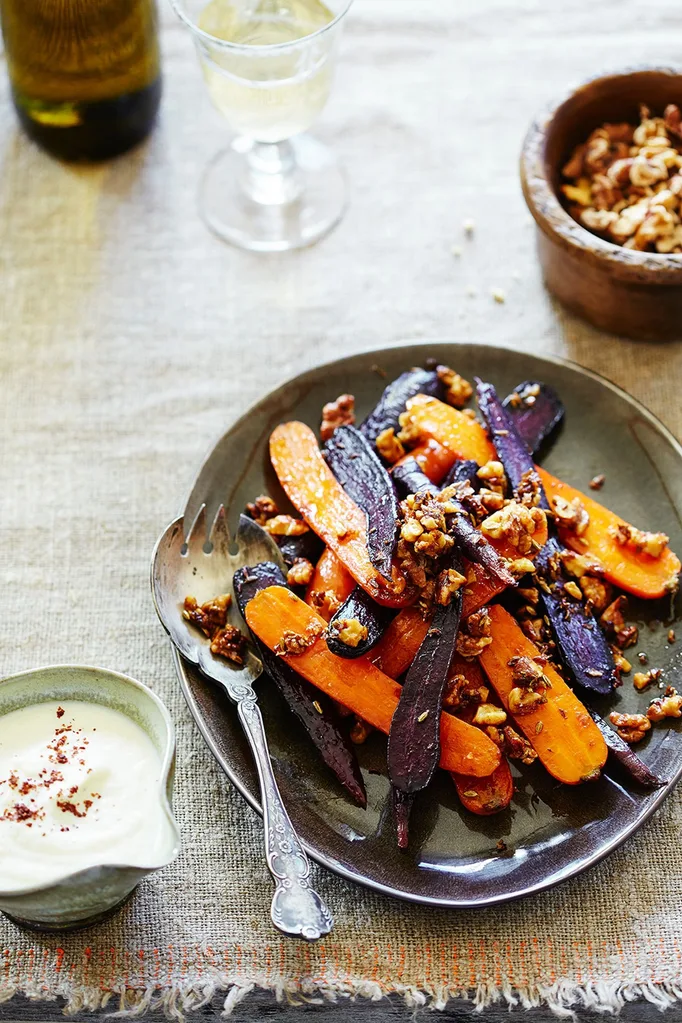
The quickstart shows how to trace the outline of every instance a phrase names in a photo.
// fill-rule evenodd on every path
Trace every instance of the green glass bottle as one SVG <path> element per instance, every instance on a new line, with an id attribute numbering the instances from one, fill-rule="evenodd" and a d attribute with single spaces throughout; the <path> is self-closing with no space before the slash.
<path id="1" fill-rule="evenodd" d="M 161 92 L 160 60 L 155 0 L 0 0 L 0 15 L 14 103 L 21 123 L 30 137 L 51 154 L 65 160 L 100 160 L 118 155 L 141 141 L 150 131 L 158 109 Z"/>

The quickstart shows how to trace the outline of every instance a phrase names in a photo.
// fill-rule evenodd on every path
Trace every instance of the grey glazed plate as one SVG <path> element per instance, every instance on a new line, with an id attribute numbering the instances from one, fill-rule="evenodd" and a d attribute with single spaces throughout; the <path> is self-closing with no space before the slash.
<path id="1" fill-rule="evenodd" d="M 262 681 L 259 693 L 278 782 L 294 824 L 310 856 L 337 874 L 390 895 L 428 904 L 452 907 L 486 906 L 543 890 L 580 873 L 618 847 L 648 819 L 682 774 L 682 735 L 658 725 L 639 749 L 646 762 L 670 781 L 663 789 L 647 793 L 611 770 L 596 783 L 575 789 L 557 784 L 539 765 L 514 769 L 517 792 L 509 809 L 486 819 L 461 809 L 449 778 L 442 773 L 414 805 L 410 852 L 401 855 L 396 848 L 390 814 L 384 738 L 375 734 L 358 752 L 369 796 L 366 812 L 352 805 L 323 765 L 273 687 Z M 276 424 L 295 417 L 318 429 L 322 404 L 347 391 L 355 395 L 359 420 L 374 406 L 388 380 L 433 356 L 469 378 L 476 374 L 492 381 L 505 395 L 526 378 L 542 379 L 555 387 L 566 405 L 566 425 L 541 462 L 557 476 L 581 489 L 600 471 L 608 477 L 599 499 L 633 524 L 669 533 L 672 548 L 682 552 L 682 450 L 667 430 L 644 408 L 609 382 L 572 364 L 481 345 L 434 342 L 398 346 L 345 358 L 301 374 L 259 401 L 218 442 L 199 473 L 184 511 L 190 523 L 203 502 L 211 514 L 225 502 L 233 529 L 246 502 L 263 492 L 287 505 L 268 460 L 268 438 Z M 178 673 L 189 707 L 218 763 L 252 806 L 259 811 L 257 775 L 234 709 L 217 690 L 178 658 Z M 680 611 L 667 601 L 631 601 L 631 616 L 642 628 L 639 647 L 673 684 L 682 677 L 682 654 L 665 640 Z M 616 696 L 595 706 L 602 711 L 643 709 L 651 696 L 637 693 L 628 678 Z M 495 848 L 501 838 L 508 848 L 502 855 Z"/>

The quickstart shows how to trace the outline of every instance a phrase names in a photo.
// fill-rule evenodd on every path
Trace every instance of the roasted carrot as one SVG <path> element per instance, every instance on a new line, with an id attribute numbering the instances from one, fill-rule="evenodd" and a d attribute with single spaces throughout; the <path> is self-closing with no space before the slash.
<path id="1" fill-rule="evenodd" d="M 306 603 L 315 608 L 326 621 L 330 620 L 334 612 L 347 598 L 355 587 L 354 579 L 332 551 L 326 546 L 315 567 L 311 581 L 308 586 L 305 597 Z"/>
<path id="2" fill-rule="evenodd" d="M 374 727 L 388 734 L 392 718 L 398 703 L 401 688 L 366 657 L 350 660 L 339 659 L 329 651 L 322 635 L 326 624 L 323 618 L 285 587 L 269 587 L 256 595 L 246 606 L 245 615 L 248 625 L 264 644 L 272 650 L 287 651 L 287 640 L 297 637 L 301 639 L 302 652 L 296 654 L 283 652 L 283 660 L 304 678 L 354 712 Z M 490 775 L 500 763 L 500 751 L 481 730 L 447 714 L 442 714 L 440 735 L 441 749 L 440 766 L 448 770 L 479 777 Z"/>
<path id="3" fill-rule="evenodd" d="M 617 543 L 611 531 L 624 523 L 622 519 L 588 496 L 560 481 L 539 467 L 539 472 L 550 502 L 555 497 L 562 497 L 569 501 L 578 498 L 585 508 L 589 516 L 589 524 L 581 537 L 567 530 L 559 531 L 562 542 L 579 553 L 585 553 L 597 559 L 603 567 L 606 579 L 640 598 L 660 598 L 675 588 L 681 566 L 680 561 L 670 548 L 666 547 L 659 557 L 653 557 Z"/>
<path id="4" fill-rule="evenodd" d="M 584 505 L 590 517 L 590 523 L 580 539 L 567 532 L 562 534 L 562 541 L 577 551 L 599 560 L 604 567 L 606 577 L 617 586 L 640 597 L 651 599 L 661 597 L 674 588 L 681 565 L 679 558 L 667 547 L 658 559 L 617 544 L 609 529 L 623 523 L 622 519 L 592 499 L 558 480 L 545 470 L 538 467 L 548 497 L 562 496 L 569 500 L 577 496 Z M 469 458 L 482 462 L 496 456 L 483 427 L 476 421 L 435 398 L 419 395 L 407 402 L 412 424 L 426 436 L 433 438 L 458 458 Z M 439 465 L 443 463 L 439 454 Z"/>
<path id="5" fill-rule="evenodd" d="M 513 779 L 508 761 L 503 758 L 497 768 L 488 776 L 480 778 L 474 778 L 455 773 L 451 775 L 461 802 L 467 810 L 478 815 L 492 815 L 506 808 L 513 798 L 514 786 Z"/>
<path id="6" fill-rule="evenodd" d="M 434 483 L 439 484 L 444 478 L 455 460 L 450 450 L 432 438 L 427 438 L 424 442 L 412 449 L 395 464 L 402 465 L 408 458 L 415 458 L 422 472 Z"/>
<path id="7" fill-rule="evenodd" d="M 372 564 L 367 547 L 367 520 L 365 514 L 338 483 L 323 459 L 314 432 L 301 422 L 289 422 L 276 427 L 270 439 L 270 452 L 272 464 L 287 495 L 309 525 L 333 551 L 356 581 L 376 601 L 387 606 L 399 607 L 408 605 L 414 598 L 414 593 L 398 569 L 394 568 L 393 581 L 388 583 Z"/>
<path id="8" fill-rule="evenodd" d="M 516 725 L 526 736 L 549 773 L 560 782 L 574 784 L 597 777 L 606 760 L 607 748 L 601 733 L 585 707 L 552 666 L 547 664 L 542 669 L 552 686 L 545 691 L 546 702 L 526 714 L 513 716 Z M 490 609 L 492 643 L 483 650 L 478 660 L 505 708 L 509 714 L 509 694 L 516 686 L 509 661 L 516 656 L 539 657 L 541 652 L 525 635 L 513 617 L 499 605 L 493 605 Z"/>

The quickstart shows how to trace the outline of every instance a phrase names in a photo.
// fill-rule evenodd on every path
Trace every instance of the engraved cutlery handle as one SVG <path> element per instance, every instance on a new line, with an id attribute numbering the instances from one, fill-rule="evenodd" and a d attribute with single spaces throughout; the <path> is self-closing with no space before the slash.
<path id="1" fill-rule="evenodd" d="M 276 885 L 271 908 L 271 917 L 274 925 L 285 934 L 313 941 L 329 933 L 333 925 L 333 919 L 326 905 L 309 883 L 309 862 L 290 821 L 277 786 L 272 767 L 261 713 L 256 701 L 255 693 L 250 685 L 240 686 L 237 707 L 239 717 L 250 744 L 259 773 L 264 822 L 266 860 Z"/>

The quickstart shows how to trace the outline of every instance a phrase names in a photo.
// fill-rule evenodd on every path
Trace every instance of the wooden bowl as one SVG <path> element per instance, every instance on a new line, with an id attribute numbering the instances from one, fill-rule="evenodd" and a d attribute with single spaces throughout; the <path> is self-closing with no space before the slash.
<path id="1" fill-rule="evenodd" d="M 523 144 L 520 172 L 524 197 L 536 222 L 538 253 L 548 289 L 568 307 L 602 330 L 641 340 L 669 340 L 682 338 L 682 254 L 668 255 L 626 249 L 602 239 L 576 222 L 560 202 L 561 169 L 578 143 L 585 141 L 591 131 L 606 122 L 627 121 L 635 125 L 639 123 L 638 104 L 644 103 L 658 116 L 671 101 L 682 106 L 682 67 L 636 67 L 589 79 L 559 104 L 534 120 Z"/>

